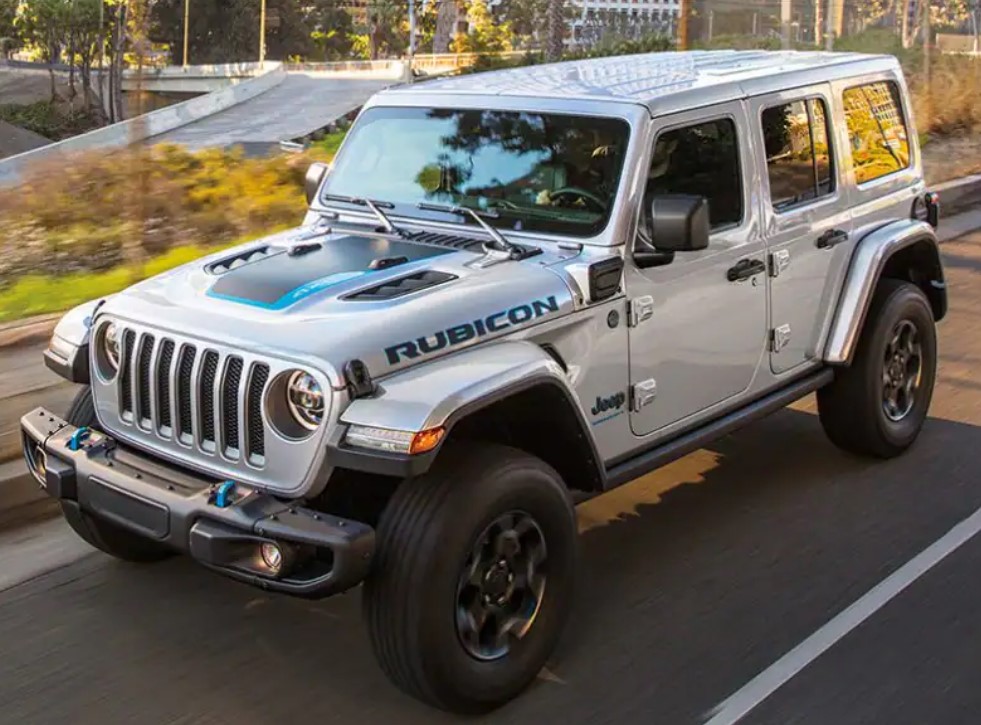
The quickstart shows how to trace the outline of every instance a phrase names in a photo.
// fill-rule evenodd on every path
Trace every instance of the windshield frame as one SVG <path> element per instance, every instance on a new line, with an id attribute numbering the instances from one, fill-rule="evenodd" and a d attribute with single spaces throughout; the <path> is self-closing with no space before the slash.
<path id="1" fill-rule="evenodd" d="M 499 232 L 510 238 L 607 246 L 621 246 L 628 234 L 629 216 L 622 213 L 622 208 L 634 195 L 637 149 L 650 121 L 649 109 L 640 103 L 600 100 L 533 98 L 471 94 L 421 93 L 421 84 L 410 91 L 401 90 L 378 93 L 366 104 L 352 126 L 352 132 L 369 109 L 425 109 L 506 112 L 595 118 L 625 123 L 625 144 L 615 189 L 601 228 L 580 234 L 540 229 L 515 229 L 508 225 L 494 225 Z M 486 233 L 475 224 L 456 215 L 422 211 L 402 201 L 398 210 L 388 211 L 389 216 L 403 225 L 446 230 L 466 226 L 469 231 L 483 237 Z M 312 215 L 320 211 L 334 213 L 355 222 L 372 222 L 375 218 L 362 207 L 325 200 L 323 196 L 341 192 L 340 188 L 327 192 L 329 184 L 324 182 L 309 210 Z M 349 148 L 350 131 L 338 150 L 336 158 L 340 159 Z"/>

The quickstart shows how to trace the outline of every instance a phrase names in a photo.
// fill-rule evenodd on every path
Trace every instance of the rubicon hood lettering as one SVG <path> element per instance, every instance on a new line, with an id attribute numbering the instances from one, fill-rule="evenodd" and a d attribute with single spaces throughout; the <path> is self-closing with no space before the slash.
<path id="1" fill-rule="evenodd" d="M 560 310 L 555 295 L 536 300 L 465 323 L 441 330 L 427 336 L 399 343 L 385 349 L 385 354 L 389 363 L 394 365 L 403 360 L 410 360 L 426 355 L 522 324 Z"/>

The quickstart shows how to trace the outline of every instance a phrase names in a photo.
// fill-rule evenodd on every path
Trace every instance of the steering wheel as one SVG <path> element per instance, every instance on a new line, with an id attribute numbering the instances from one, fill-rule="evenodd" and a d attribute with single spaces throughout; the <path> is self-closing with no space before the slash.
<path id="1" fill-rule="evenodd" d="M 565 187 L 549 192 L 549 196 L 553 201 L 562 196 L 572 196 L 590 202 L 596 210 L 603 212 L 607 212 L 607 205 L 601 198 L 590 192 L 577 187 Z"/>

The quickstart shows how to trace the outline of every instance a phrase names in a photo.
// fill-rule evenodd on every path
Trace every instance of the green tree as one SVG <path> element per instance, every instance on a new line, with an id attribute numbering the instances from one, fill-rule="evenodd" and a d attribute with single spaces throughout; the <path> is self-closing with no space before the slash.
<path id="1" fill-rule="evenodd" d="M 343 0 L 317 0 L 309 8 L 305 20 L 308 28 L 312 28 L 311 37 L 315 51 L 318 60 L 329 61 L 351 57 L 352 47 L 353 23 L 351 15 L 343 6 Z"/>
<path id="2" fill-rule="evenodd" d="M 68 27 L 68 14 L 71 6 L 62 0 L 25 0 L 19 6 L 15 23 L 20 35 L 26 43 L 34 48 L 41 60 L 49 65 L 51 100 L 56 100 L 58 96 L 54 72 L 52 65 L 60 60 Z"/>
<path id="3" fill-rule="evenodd" d="M 492 53 L 512 50 L 512 34 L 510 24 L 506 22 L 496 22 L 488 7 L 487 0 L 469 0 L 467 7 L 467 18 L 469 25 L 469 32 L 465 34 L 458 34 L 454 39 L 452 46 L 453 52 Z"/>
<path id="4" fill-rule="evenodd" d="M 109 30 L 109 19 L 110 15 L 102 5 L 102 0 L 73 0 L 71 16 L 73 41 L 71 54 L 68 59 L 72 66 L 78 68 L 82 86 L 82 95 L 86 108 L 97 112 L 99 118 L 104 118 L 104 112 L 100 91 L 94 90 L 92 82 L 92 69 L 100 57 L 102 46 Z"/>
<path id="5" fill-rule="evenodd" d="M 15 22 L 19 0 L 0 0 L 0 58 L 9 58 L 13 51 L 21 45 L 18 31 L 15 26 Z"/>
<path id="6" fill-rule="evenodd" d="M 257 61 L 259 52 L 260 0 L 190 0 L 189 61 L 193 64 L 201 64 Z M 307 6 L 292 0 L 268 0 L 266 38 L 267 56 L 272 59 L 286 59 L 293 56 L 306 57 L 315 49 Z M 184 28 L 184 0 L 156 0 L 151 7 L 149 37 L 152 42 L 169 45 L 173 58 L 179 60 L 182 55 Z"/>
<path id="7" fill-rule="evenodd" d="M 499 3 L 493 9 L 494 15 L 499 21 L 508 23 L 516 40 L 524 44 L 544 38 L 542 21 L 547 15 L 549 0 L 507 0 L 507 2 Z"/>

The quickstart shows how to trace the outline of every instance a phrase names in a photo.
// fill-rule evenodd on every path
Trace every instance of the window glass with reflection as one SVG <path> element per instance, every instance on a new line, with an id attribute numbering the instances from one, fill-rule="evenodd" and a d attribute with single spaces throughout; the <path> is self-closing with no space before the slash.
<path id="1" fill-rule="evenodd" d="M 821 98 L 800 100 L 764 109 L 761 118 L 766 155 L 771 204 L 779 212 L 830 194 L 835 188 L 829 141 L 831 135 L 828 128 L 825 103 Z"/>
<path id="2" fill-rule="evenodd" d="M 846 89 L 843 94 L 843 99 L 852 159 L 857 183 L 861 184 L 907 168 L 910 164 L 909 141 L 901 105 L 898 87 L 892 82 L 879 82 Z"/>
<path id="3" fill-rule="evenodd" d="M 471 109 L 377 107 L 366 110 L 350 133 L 325 183 L 325 193 L 365 198 L 388 203 L 395 214 L 411 217 L 444 219 L 446 214 L 418 209 L 419 203 L 435 203 L 470 207 L 487 213 L 487 222 L 499 228 L 584 236 L 597 235 L 608 223 L 618 189 L 630 134 L 629 125 L 621 119 L 548 113 Z M 466 217 L 459 217 L 461 223 L 474 223 Z M 329 201 L 333 206 L 344 202 Z"/>

